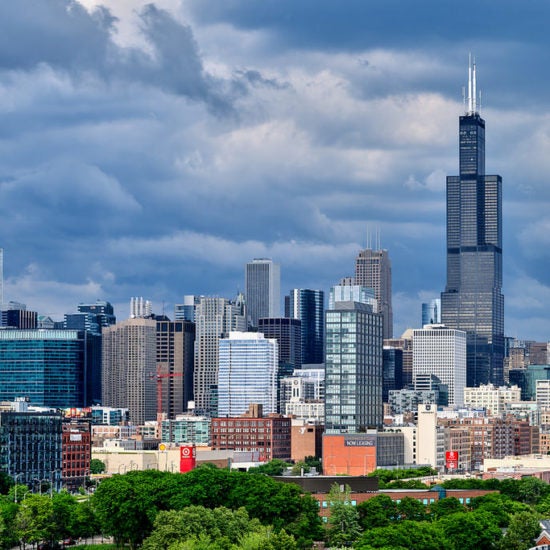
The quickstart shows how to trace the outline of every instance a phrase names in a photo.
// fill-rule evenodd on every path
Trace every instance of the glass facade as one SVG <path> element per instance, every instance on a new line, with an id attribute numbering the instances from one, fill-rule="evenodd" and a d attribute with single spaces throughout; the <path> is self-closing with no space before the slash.
<path id="1" fill-rule="evenodd" d="M 15 330 L 0 330 L 0 401 L 12 401 L 20 397 L 26 397 L 34 405 L 61 408 L 84 407 L 85 383 L 85 341 L 83 332 L 72 330 Z"/>
<path id="2" fill-rule="evenodd" d="M 6 412 L 0 412 L 0 470 L 11 476 L 22 474 L 16 483 L 27 484 L 30 488 L 43 481 L 53 484 L 54 490 L 59 491 L 60 487 L 62 468 L 62 413 Z"/>
<path id="3" fill-rule="evenodd" d="M 381 314 L 373 313 L 370 306 L 354 302 L 339 302 L 336 309 L 326 311 L 325 398 L 325 433 L 351 433 L 364 432 L 368 429 L 381 426 L 383 417 L 382 396 L 383 364 L 382 354 L 383 348 L 383 318 Z"/>
<path id="4" fill-rule="evenodd" d="M 294 289 L 290 292 L 285 309 L 285 316 L 300 319 L 302 330 L 302 364 L 318 364 L 323 363 L 324 331 L 324 292 L 320 290 L 304 289 Z"/>
<path id="5" fill-rule="evenodd" d="M 162 421 L 162 441 L 166 442 L 170 442 L 178 444 L 183 443 L 193 443 L 199 445 L 210 445 L 210 418 L 204 417 L 184 416 L 180 416 L 173 420 L 166 420 Z"/>
<path id="6" fill-rule="evenodd" d="M 499 175 L 485 175 L 485 122 L 476 111 L 460 117 L 459 131 L 460 175 L 447 177 L 447 285 L 441 297 L 441 321 L 448 327 L 467 331 L 467 385 L 471 387 L 491 382 L 496 385 L 503 385 L 504 333 L 504 299 L 502 293 L 502 180 Z"/>
<path id="7" fill-rule="evenodd" d="M 250 404 L 262 404 L 264 414 L 277 413 L 277 383 L 278 361 L 278 346 L 276 340 L 264 338 L 262 333 L 231 332 L 228 338 L 220 339 L 219 348 L 218 397 L 218 415 L 231 417 L 242 415 L 248 411 Z"/>

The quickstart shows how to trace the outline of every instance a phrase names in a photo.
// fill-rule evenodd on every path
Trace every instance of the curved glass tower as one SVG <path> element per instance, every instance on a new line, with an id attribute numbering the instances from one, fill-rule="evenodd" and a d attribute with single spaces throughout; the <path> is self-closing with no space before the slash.
<path id="1" fill-rule="evenodd" d="M 485 175 L 485 122 L 478 112 L 476 102 L 476 70 L 475 65 L 469 67 L 468 104 L 467 112 L 459 119 L 459 176 L 447 176 L 447 285 L 441 296 L 441 322 L 450 328 L 467 331 L 467 387 L 490 383 L 503 385 L 504 331 L 504 299 L 502 293 L 502 178 L 497 175 Z"/>

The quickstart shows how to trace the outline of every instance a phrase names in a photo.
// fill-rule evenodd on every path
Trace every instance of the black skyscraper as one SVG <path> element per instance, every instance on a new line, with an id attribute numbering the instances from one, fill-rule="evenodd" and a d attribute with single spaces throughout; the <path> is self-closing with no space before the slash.
<path id="1" fill-rule="evenodd" d="M 466 114 L 460 117 L 459 132 L 460 176 L 447 176 L 447 285 L 441 296 L 442 322 L 451 328 L 467 331 L 467 386 L 475 386 L 491 382 L 497 385 L 503 385 L 504 329 L 504 299 L 501 291 L 502 283 L 502 178 L 497 175 L 485 175 L 485 121 L 480 117 L 476 103 L 476 74 L 474 66 L 469 68 L 468 107 Z"/>

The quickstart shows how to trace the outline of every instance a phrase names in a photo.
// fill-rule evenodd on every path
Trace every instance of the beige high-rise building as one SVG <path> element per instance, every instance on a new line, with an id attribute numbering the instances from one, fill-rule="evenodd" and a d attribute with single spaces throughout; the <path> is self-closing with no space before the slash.
<path id="1" fill-rule="evenodd" d="M 196 331 L 195 340 L 194 397 L 196 411 L 201 414 L 207 414 L 211 416 L 217 416 L 217 394 L 219 359 L 219 339 L 227 337 L 231 331 L 245 332 L 247 328 L 246 312 L 243 298 L 240 296 L 234 303 L 225 298 L 207 297 L 201 297 L 195 311 Z"/>
<path id="2" fill-rule="evenodd" d="M 134 318 L 103 328 L 102 358 L 103 362 L 102 393 L 103 406 L 127 408 L 129 412 L 129 420 L 136 425 L 142 424 L 146 421 L 156 419 L 156 321 L 152 319 Z"/>
<path id="3" fill-rule="evenodd" d="M 417 440 L 416 463 L 431 466 L 439 471 L 443 471 L 445 456 L 445 433 L 443 427 L 438 425 L 437 410 L 437 406 L 429 404 L 419 404 L 418 409 L 417 434 Z"/>
<path id="4" fill-rule="evenodd" d="M 374 289 L 375 297 L 378 302 L 378 312 L 383 313 L 383 338 L 393 338 L 392 284 L 391 263 L 387 250 L 374 250 L 369 247 L 360 251 L 356 259 L 355 270 L 355 284 Z"/>
<path id="5" fill-rule="evenodd" d="M 490 415 L 499 416 L 505 411 L 505 405 L 508 403 L 513 403 L 521 401 L 521 389 L 516 385 L 509 387 L 497 387 L 491 384 L 485 385 L 481 384 L 479 387 L 469 388 L 464 388 L 464 404 L 471 408 L 485 408 Z"/>

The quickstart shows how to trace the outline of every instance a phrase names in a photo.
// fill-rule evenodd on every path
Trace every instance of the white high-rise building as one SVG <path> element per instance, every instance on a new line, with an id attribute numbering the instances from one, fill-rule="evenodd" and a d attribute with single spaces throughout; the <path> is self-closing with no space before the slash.
<path id="1" fill-rule="evenodd" d="M 259 318 L 275 318 L 280 316 L 280 266 L 269 259 L 256 259 L 246 264 L 245 273 L 245 291 L 248 317 L 252 326 L 257 327 Z"/>
<path id="2" fill-rule="evenodd" d="M 195 336 L 194 381 L 194 396 L 196 412 L 202 414 L 217 415 L 218 375 L 219 359 L 219 344 L 220 338 L 227 337 L 231 331 L 245 331 L 247 327 L 246 314 L 244 301 L 241 295 L 234 303 L 225 298 L 201 297 L 195 311 L 196 332 Z"/>
<path id="3" fill-rule="evenodd" d="M 220 339 L 219 346 L 218 399 L 218 417 L 232 417 L 239 416 L 248 411 L 250 404 L 262 404 L 264 414 L 277 413 L 277 382 L 278 360 L 278 345 L 276 339 L 268 339 L 261 333 L 237 332 L 230 332 L 228 338 Z"/>
<path id="4" fill-rule="evenodd" d="M 420 374 L 433 374 L 438 377 L 440 381 L 448 386 L 449 398 L 449 405 L 464 405 L 464 389 L 466 385 L 466 333 L 460 330 L 450 329 L 442 325 L 427 325 L 422 329 L 414 329 L 413 334 L 413 380 Z"/>

